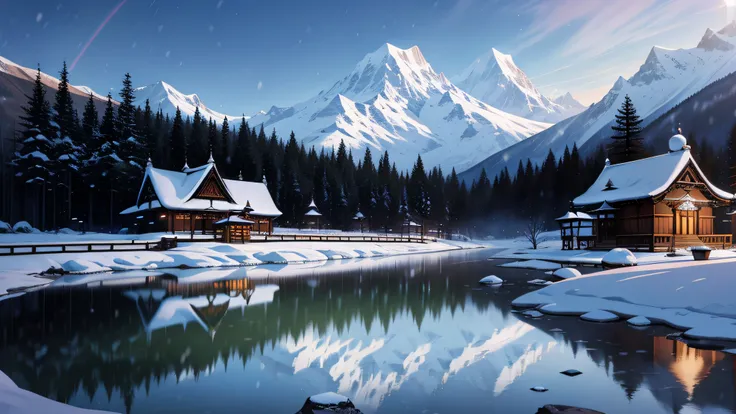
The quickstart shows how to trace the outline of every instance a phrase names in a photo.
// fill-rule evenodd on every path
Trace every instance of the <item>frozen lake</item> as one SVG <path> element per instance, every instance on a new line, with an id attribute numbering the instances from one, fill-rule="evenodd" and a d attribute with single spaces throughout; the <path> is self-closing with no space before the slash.
<path id="1" fill-rule="evenodd" d="M 623 323 L 595 324 L 573 318 L 546 316 L 535 320 L 511 312 L 511 300 L 537 287 L 525 282 L 546 276 L 540 271 L 496 267 L 502 261 L 488 261 L 493 250 L 467 250 L 454 252 L 348 261 L 321 266 L 297 265 L 203 271 L 178 271 L 165 275 L 136 271 L 131 279 L 106 282 L 69 278 L 70 286 L 50 287 L 0 302 L 0 369 L 22 388 L 75 406 L 133 413 L 294 413 L 310 395 L 331 391 L 348 396 L 363 413 L 423 413 L 489 412 L 532 413 L 545 404 L 573 405 L 611 413 L 661 413 L 736 412 L 736 357 L 713 350 L 698 350 L 664 337 L 671 330 L 654 327 L 639 330 Z M 492 273 L 511 283 L 499 287 L 480 287 L 476 281 Z M 571 368 L 583 373 L 571 378 L 559 373 Z M 550 389 L 542 394 L 529 389 L 537 385 Z"/>

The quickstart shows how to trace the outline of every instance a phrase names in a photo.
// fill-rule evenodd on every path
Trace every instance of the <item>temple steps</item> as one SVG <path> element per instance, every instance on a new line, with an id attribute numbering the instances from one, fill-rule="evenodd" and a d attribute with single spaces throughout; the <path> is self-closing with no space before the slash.
<path id="1" fill-rule="evenodd" d="M 696 235 L 675 235 L 675 248 L 687 248 L 693 246 L 700 246 L 704 245 L 703 241 Z"/>

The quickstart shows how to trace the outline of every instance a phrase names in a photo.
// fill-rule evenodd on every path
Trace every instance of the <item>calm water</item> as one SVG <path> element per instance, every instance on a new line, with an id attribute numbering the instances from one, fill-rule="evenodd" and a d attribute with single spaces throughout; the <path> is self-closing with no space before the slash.
<path id="1" fill-rule="evenodd" d="M 0 302 L 0 369 L 25 389 L 78 406 L 133 413 L 294 413 L 309 395 L 331 390 L 348 396 L 365 413 L 442 413 L 475 412 L 531 413 L 548 403 L 576 405 L 612 413 L 654 413 L 733 412 L 736 408 L 736 362 L 732 356 L 709 350 L 698 350 L 663 337 L 670 331 L 654 328 L 639 330 L 623 324 L 594 324 L 560 316 L 532 320 L 511 312 L 510 300 L 534 288 L 525 281 L 545 275 L 541 272 L 498 268 L 487 250 L 357 261 L 338 267 L 337 263 L 210 271 L 181 271 L 174 275 L 136 274 L 128 282 L 95 276 L 62 278 L 52 287 Z M 514 283 L 500 288 L 478 288 L 477 279 L 493 273 Z M 571 368 L 584 373 L 570 378 L 558 373 Z M 547 393 L 535 393 L 528 388 L 539 385 L 549 388 Z"/>

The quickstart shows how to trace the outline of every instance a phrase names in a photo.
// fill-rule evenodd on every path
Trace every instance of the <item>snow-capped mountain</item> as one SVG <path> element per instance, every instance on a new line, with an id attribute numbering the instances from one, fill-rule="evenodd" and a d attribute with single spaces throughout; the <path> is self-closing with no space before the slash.
<path id="1" fill-rule="evenodd" d="M 427 168 L 439 165 L 448 171 L 453 167 L 459 170 L 468 168 L 487 156 L 548 128 L 550 124 L 530 120 L 504 112 L 475 98 L 454 85 L 441 73 L 436 73 L 416 46 L 403 50 L 390 44 L 385 44 L 377 50 L 365 56 L 350 74 L 313 98 L 288 108 L 273 107 L 265 113 L 259 113 L 251 118 L 251 125 L 263 124 L 269 129 L 274 127 L 283 134 L 292 131 L 306 144 L 321 147 L 336 147 L 341 140 L 354 151 L 361 152 L 369 146 L 374 152 L 388 150 L 392 159 L 402 169 L 409 169 L 420 153 Z"/>
<path id="2" fill-rule="evenodd" d="M 511 55 L 504 54 L 495 49 L 479 57 L 454 80 L 457 86 L 484 102 L 504 111 L 522 117 L 539 121 L 555 123 L 581 112 L 585 108 L 570 96 L 563 105 L 542 95 L 523 71 L 515 64 Z"/>
<path id="3" fill-rule="evenodd" d="M 565 94 L 552 99 L 552 102 L 562 107 L 565 112 L 570 114 L 571 116 L 579 113 L 585 110 L 586 106 L 581 103 L 574 98 L 570 92 L 568 92 Z"/>
<path id="4" fill-rule="evenodd" d="M 0 133 L 11 135 L 19 116 L 23 113 L 22 108 L 27 102 L 27 96 L 31 96 L 37 72 L 35 68 L 27 68 L 0 56 Z M 74 106 L 81 115 L 91 92 L 94 98 L 98 112 L 102 113 L 104 109 L 104 102 L 107 98 L 96 93 L 86 86 L 76 86 L 70 85 L 70 90 Z M 41 80 L 46 90 L 46 99 L 53 102 L 55 92 L 58 88 L 59 79 L 41 71 Z M 72 77 L 72 81 L 76 80 Z"/>
<path id="5" fill-rule="evenodd" d="M 592 152 L 600 145 L 607 143 L 611 133 L 610 128 L 616 112 L 627 94 L 631 97 L 639 115 L 644 119 L 644 127 L 688 97 L 697 93 L 710 84 L 736 71 L 736 21 L 717 32 L 708 29 L 696 48 L 684 49 L 668 49 L 657 46 L 653 47 L 638 71 L 627 80 L 620 76 L 609 92 L 599 101 L 581 113 L 558 124 L 520 143 L 489 157 L 463 174 L 463 178 L 470 180 L 478 176 L 483 167 L 491 177 L 507 166 L 513 174 L 519 161 L 529 158 L 540 165 L 550 149 L 559 157 L 566 146 L 571 147 L 575 142 L 584 153 Z M 657 137 L 665 140 L 669 137 Z"/>
<path id="6" fill-rule="evenodd" d="M 151 107 L 154 112 L 161 109 L 163 113 L 173 117 L 178 106 L 183 117 L 189 116 L 192 117 L 198 106 L 202 116 L 206 119 L 212 119 L 220 125 L 226 116 L 207 107 L 200 99 L 197 94 L 193 94 L 187 95 L 179 91 L 169 84 L 163 81 L 159 81 L 153 84 L 136 88 L 134 92 L 136 98 L 134 105 L 144 108 L 146 99 L 148 99 Z M 234 116 L 226 115 L 230 123 L 238 122 L 243 116 Z"/>

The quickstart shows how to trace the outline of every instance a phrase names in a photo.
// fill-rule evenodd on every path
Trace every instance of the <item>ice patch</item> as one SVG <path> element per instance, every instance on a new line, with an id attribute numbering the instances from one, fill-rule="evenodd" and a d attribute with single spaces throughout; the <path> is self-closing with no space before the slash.
<path id="1" fill-rule="evenodd" d="M 610 322 L 618 320 L 619 318 L 618 316 L 610 312 L 602 310 L 596 310 L 589 312 L 582 315 L 579 317 L 583 320 L 593 322 Z"/>

